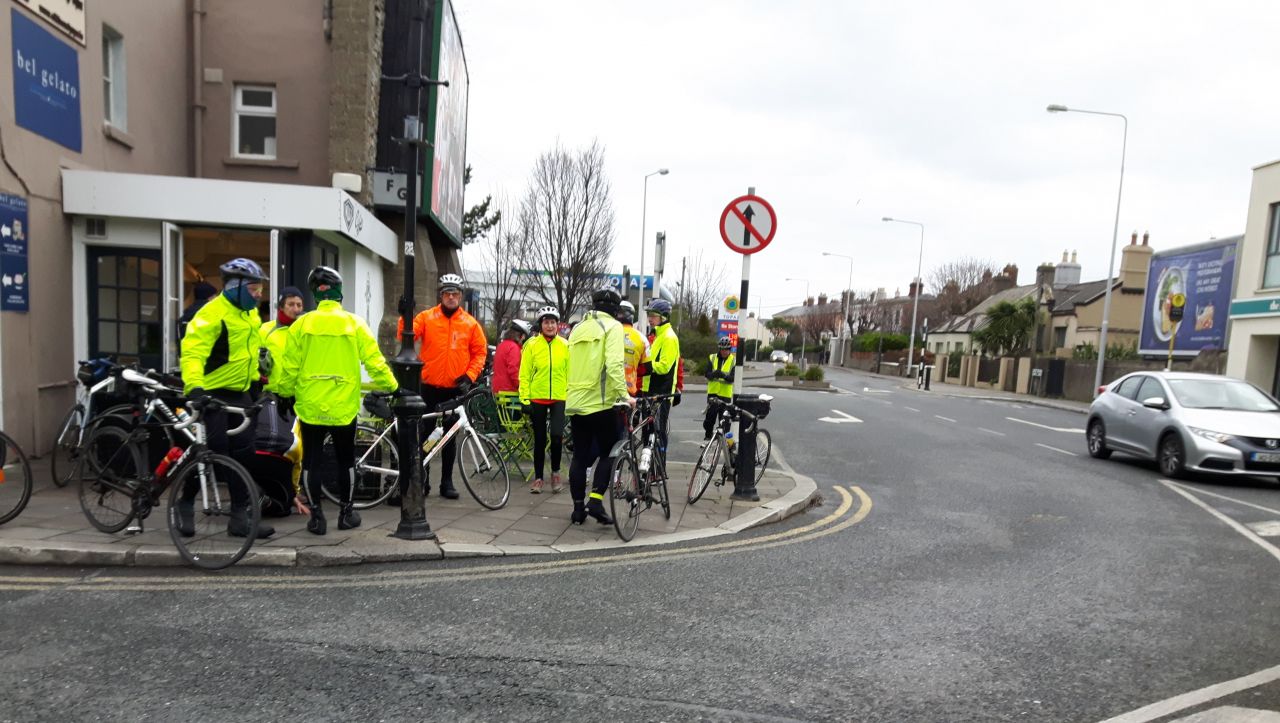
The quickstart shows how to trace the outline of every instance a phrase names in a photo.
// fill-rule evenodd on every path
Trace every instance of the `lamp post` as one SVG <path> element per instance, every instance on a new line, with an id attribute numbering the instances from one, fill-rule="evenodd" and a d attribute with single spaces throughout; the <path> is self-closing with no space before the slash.
<path id="1" fill-rule="evenodd" d="M 910 333 L 908 364 L 907 375 L 911 375 L 913 370 L 914 352 L 914 340 L 916 330 L 919 298 L 923 290 L 923 286 L 920 278 L 922 267 L 923 248 L 925 228 L 923 223 L 887 217 L 883 217 L 882 222 L 894 222 L 918 226 L 920 230 L 920 244 L 918 257 L 917 272 L 915 280 L 916 288 L 913 297 L 912 325 Z"/>
<path id="2" fill-rule="evenodd" d="M 849 272 L 847 284 L 842 296 L 842 317 L 840 329 L 841 349 L 840 363 L 842 366 L 848 353 L 848 341 L 850 337 L 848 333 L 851 289 L 854 258 L 851 256 L 829 252 L 822 252 L 823 256 L 837 257 L 849 260 Z"/>
<path id="3" fill-rule="evenodd" d="M 806 340 L 806 331 L 804 327 L 803 319 L 804 313 L 801 314 L 802 318 L 800 326 L 802 340 L 801 361 L 801 367 L 806 366 L 805 362 Z M 809 297 L 809 280 L 789 277 L 785 281 L 804 282 L 806 291 L 804 299 L 807 304 Z M 807 308 L 806 304 L 802 304 L 802 308 Z"/>
<path id="4" fill-rule="evenodd" d="M 641 317 L 646 319 L 645 325 L 647 328 L 647 317 L 644 316 L 644 255 L 646 240 L 647 192 L 647 182 L 650 176 L 657 175 L 667 175 L 670 170 L 666 168 L 661 168 L 644 176 L 644 192 L 642 208 L 642 233 L 641 256 L 639 271 L 639 285 L 637 309 L 637 323 Z"/>
<path id="5" fill-rule="evenodd" d="M 1124 171 L 1127 146 L 1127 117 L 1123 114 L 1108 112 L 1070 108 L 1062 105 L 1054 104 L 1046 107 L 1046 111 L 1052 113 L 1073 112 L 1114 117 L 1120 118 L 1123 122 L 1122 147 L 1121 161 L 1113 235 L 1109 257 L 1107 282 L 1105 288 L 1103 314 L 1100 331 L 1099 344 L 1094 386 L 1095 392 L 1102 384 L 1111 304 L 1115 256 L 1117 243 L 1118 227 L 1123 187 Z"/>

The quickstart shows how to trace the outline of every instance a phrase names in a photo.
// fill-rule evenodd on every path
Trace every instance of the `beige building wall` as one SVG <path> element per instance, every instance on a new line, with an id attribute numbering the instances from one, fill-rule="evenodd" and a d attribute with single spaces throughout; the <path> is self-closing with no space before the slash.
<path id="1" fill-rule="evenodd" d="M 1233 302 L 1261 298 L 1280 297 L 1280 287 L 1267 287 L 1265 281 L 1268 236 L 1273 204 L 1280 203 L 1280 160 L 1253 168 L 1253 178 L 1244 238 L 1241 244 L 1237 261 L 1239 267 L 1237 289 Z M 1230 376 L 1245 379 L 1274 394 L 1280 391 L 1280 314 L 1235 318 L 1233 309 L 1230 330 L 1226 373 Z"/>

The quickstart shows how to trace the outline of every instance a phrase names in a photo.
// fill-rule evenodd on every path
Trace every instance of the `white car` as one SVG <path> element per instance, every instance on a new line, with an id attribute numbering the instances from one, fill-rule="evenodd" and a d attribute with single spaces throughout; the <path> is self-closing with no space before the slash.
<path id="1" fill-rule="evenodd" d="M 790 363 L 792 360 L 791 355 L 787 352 L 781 349 L 772 351 L 770 357 L 770 361 L 773 362 Z"/>

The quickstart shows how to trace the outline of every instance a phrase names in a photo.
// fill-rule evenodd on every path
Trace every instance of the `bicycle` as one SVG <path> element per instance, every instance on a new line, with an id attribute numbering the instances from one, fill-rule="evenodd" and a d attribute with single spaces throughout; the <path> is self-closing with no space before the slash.
<path id="1" fill-rule="evenodd" d="M 12 438 L 0 431 L 0 525 L 8 522 L 18 516 L 27 506 L 32 492 L 33 482 L 28 459 L 23 451 Z"/>
<path id="2" fill-rule="evenodd" d="M 624 411 L 625 434 L 612 451 L 613 463 L 610 475 L 610 509 L 619 538 L 625 542 L 632 540 L 638 528 L 640 515 L 655 504 L 660 504 L 666 519 L 670 519 L 671 507 L 668 493 L 665 456 L 657 445 L 657 412 L 660 404 L 670 396 L 637 397 L 635 412 Z M 626 410 L 626 406 L 619 404 L 618 408 Z"/>
<path id="3" fill-rule="evenodd" d="M 65 487 L 70 481 L 86 438 L 85 427 L 92 420 L 105 416 L 127 417 L 133 408 L 129 404 L 110 404 L 113 398 L 118 376 L 123 368 L 107 359 L 81 361 L 77 373 L 77 400 L 60 423 L 50 461 L 52 482 L 58 487 Z"/>
<path id="4" fill-rule="evenodd" d="M 92 424 L 77 466 L 80 504 L 91 525 L 105 533 L 117 533 L 134 521 L 143 522 L 169 489 L 168 522 L 170 537 L 184 560 L 200 569 L 218 570 L 239 562 L 256 540 L 261 511 L 258 489 L 249 474 L 237 461 L 208 449 L 200 409 L 189 413 L 166 402 L 181 400 L 181 392 L 164 385 L 153 371 L 143 374 L 128 368 L 121 371 L 121 381 L 137 389 L 143 401 L 127 429 L 113 424 Z M 147 467 L 145 449 L 156 433 L 164 433 L 172 447 L 153 474 Z M 254 410 L 227 406 L 227 411 L 244 416 L 244 421 L 227 434 L 239 434 L 250 426 Z M 182 532 L 182 509 L 193 505 L 192 534 Z M 234 537 L 227 526 L 234 522 L 242 525 Z M 175 442 L 186 443 L 186 448 L 176 447 Z"/>
<path id="5" fill-rule="evenodd" d="M 424 475 L 429 464 L 452 438 L 458 437 L 457 465 L 464 485 L 472 497 L 486 509 L 495 510 L 503 508 L 509 500 L 511 487 L 507 466 L 498 444 L 475 429 L 470 423 L 466 407 L 471 400 L 480 395 L 489 393 L 487 388 L 478 386 L 461 396 L 438 406 L 435 412 L 424 414 L 423 419 L 442 419 L 449 415 L 455 419 L 447 430 L 439 426 L 423 444 L 422 470 Z M 398 487 L 399 477 L 396 447 L 398 420 L 393 418 L 381 429 L 365 426 L 367 431 L 362 441 L 358 424 L 356 471 L 358 484 L 365 480 L 376 480 L 376 493 L 355 504 L 360 510 L 385 502 Z M 322 488 L 325 496 L 336 503 L 340 503 L 338 491 L 325 484 Z M 366 411 L 370 406 L 369 397 L 380 396 L 371 394 L 366 397 Z M 361 444 L 366 445 L 360 454 Z"/>
<path id="6" fill-rule="evenodd" d="M 707 402 L 722 406 L 716 421 L 715 431 L 712 438 L 703 448 L 691 474 L 687 495 L 688 504 L 694 504 L 701 498 L 713 479 L 717 487 L 736 480 L 736 445 L 733 439 L 733 424 L 742 416 L 756 429 L 756 483 L 762 478 L 771 453 L 771 437 L 767 431 L 759 428 L 759 418 L 735 404 L 712 397 Z M 767 402 L 766 394 L 761 397 Z"/>

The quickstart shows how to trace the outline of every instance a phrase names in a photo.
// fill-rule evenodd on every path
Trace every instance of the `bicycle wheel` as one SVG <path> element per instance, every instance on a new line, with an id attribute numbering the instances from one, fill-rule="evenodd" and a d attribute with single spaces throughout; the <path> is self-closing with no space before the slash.
<path id="1" fill-rule="evenodd" d="M 184 560 L 198 568 L 209 570 L 223 569 L 239 561 L 256 540 L 261 513 L 259 494 L 249 474 L 239 463 L 228 457 L 213 453 L 206 453 L 198 461 L 186 463 L 171 484 L 168 509 L 168 523 L 171 538 Z M 180 531 L 180 518 L 184 496 L 192 514 L 194 534 L 187 536 Z M 231 536 L 228 527 L 235 515 L 242 516 L 241 536 Z"/>
<path id="2" fill-rule="evenodd" d="M 25 454 L 11 438 L 0 431 L 0 524 L 10 521 L 21 513 L 30 499 L 33 482 L 29 463 Z"/>
<path id="3" fill-rule="evenodd" d="M 89 425 L 84 444 L 76 464 L 74 476 L 78 478 L 80 505 L 89 522 L 98 530 L 108 533 L 115 533 L 125 528 L 135 517 L 133 502 L 134 491 L 145 467 L 143 454 L 137 444 L 130 441 L 130 432 L 114 424 L 103 424 L 96 421 Z"/>
<path id="4" fill-rule="evenodd" d="M 75 404 L 62 419 L 50 458 L 52 482 L 58 487 L 64 487 L 69 483 L 74 473 L 75 464 L 79 455 L 85 416 L 85 410 L 82 404 Z"/>
<path id="5" fill-rule="evenodd" d="M 651 487 L 656 483 L 659 493 L 659 502 L 663 510 L 664 518 L 669 520 L 671 516 L 671 508 L 668 490 L 667 478 L 665 474 L 660 477 L 656 477 L 651 483 Z"/>
<path id="6" fill-rule="evenodd" d="M 626 542 L 632 540 L 639 525 L 639 516 L 644 508 L 641 490 L 641 477 L 635 459 L 629 454 L 624 453 L 615 458 L 610 475 L 609 493 L 611 514 L 613 518 L 615 529 L 620 539 Z"/>
<path id="7" fill-rule="evenodd" d="M 704 447 L 693 469 L 689 483 L 687 500 L 689 504 L 695 503 L 702 497 L 720 466 L 720 460 L 724 444 L 722 434 L 718 432 Z"/>
<path id="8" fill-rule="evenodd" d="M 395 433 L 390 433 L 379 439 L 382 430 L 371 425 L 357 424 L 355 438 L 355 487 L 353 491 L 353 506 L 357 509 L 367 509 L 384 503 L 396 489 L 398 482 L 398 453 Z M 338 505 L 346 503 L 339 493 L 344 480 L 340 477 L 347 472 L 329 464 L 333 472 L 322 476 L 322 489 L 326 498 Z M 336 461 L 331 442 L 327 438 L 322 453 L 327 461 Z"/>
<path id="9" fill-rule="evenodd" d="M 475 500 L 488 509 L 495 510 L 505 507 L 510 495 L 510 480 L 506 465 L 497 443 L 491 439 L 472 430 L 468 430 L 459 445 L 457 463 L 464 485 Z"/>
<path id="10" fill-rule="evenodd" d="M 759 483 L 763 476 L 771 455 L 771 436 L 768 430 L 763 428 L 759 428 L 756 439 L 756 482 Z"/>

